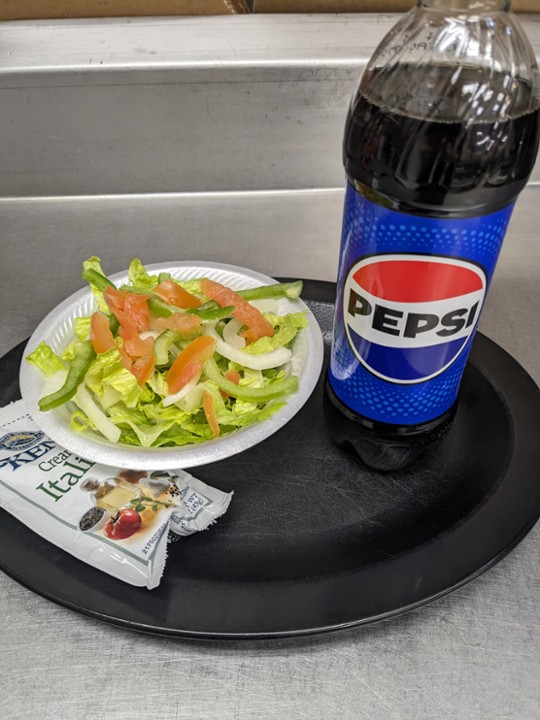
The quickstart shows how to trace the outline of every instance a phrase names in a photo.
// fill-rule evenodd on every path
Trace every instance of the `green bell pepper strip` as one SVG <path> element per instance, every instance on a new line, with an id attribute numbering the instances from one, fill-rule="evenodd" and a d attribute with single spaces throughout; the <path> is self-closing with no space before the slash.
<path id="1" fill-rule="evenodd" d="M 211 308 L 203 310 L 200 308 L 190 309 L 189 312 L 196 315 L 204 322 L 210 322 L 219 320 L 231 315 L 234 310 L 234 306 L 220 307 L 219 305 L 215 308 Z"/>
<path id="2" fill-rule="evenodd" d="M 174 307 L 169 305 L 163 301 L 154 296 L 151 296 L 148 301 L 148 308 L 150 312 L 154 315 L 158 317 L 170 317 L 173 313 L 177 311 Z"/>
<path id="3" fill-rule="evenodd" d="M 202 305 L 198 308 L 192 308 L 185 310 L 180 309 L 168 304 L 153 295 L 148 301 L 148 307 L 151 313 L 159 317 L 168 317 L 177 312 L 191 314 L 198 316 L 203 322 L 216 321 L 230 315 L 235 308 L 232 306 L 223 308 L 216 303 L 211 307 L 204 309 Z M 205 305 L 210 306 L 210 302 Z"/>
<path id="4" fill-rule="evenodd" d="M 280 283 L 269 285 L 238 291 L 239 295 L 248 301 L 260 299 L 286 297 L 293 299 L 297 299 L 301 293 L 303 285 L 302 281 L 298 280 L 293 282 L 284 283 Z"/>
<path id="5" fill-rule="evenodd" d="M 297 299 L 300 295 L 304 284 L 300 280 L 295 282 L 280 283 L 237 291 L 237 294 L 247 301 L 262 299 L 273 298 L 287 297 L 291 299 Z M 219 308 L 219 304 L 214 301 L 209 301 L 198 308 L 198 312 L 204 312 Z"/>
<path id="6" fill-rule="evenodd" d="M 87 341 L 76 344 L 74 350 L 75 356 L 69 367 L 67 376 L 63 386 L 59 390 L 40 399 L 38 404 L 41 411 L 47 411 L 57 407 L 69 401 L 76 393 L 79 386 L 84 380 L 86 374 L 90 366 L 96 355 L 90 342 Z"/>
<path id="7" fill-rule="evenodd" d="M 295 376 L 290 376 L 267 387 L 259 388 L 238 385 L 226 379 L 221 373 L 214 359 L 210 358 L 204 365 L 204 373 L 206 377 L 231 396 L 248 402 L 261 403 L 265 403 L 274 399 L 295 393 L 298 389 L 298 378 Z"/>
<path id="8" fill-rule="evenodd" d="M 147 289 L 140 287 L 132 285 L 124 284 L 126 285 L 121 285 L 119 289 L 122 291 L 136 294 L 141 295 L 149 295 L 151 291 Z"/>
<path id="9" fill-rule="evenodd" d="M 97 271 L 92 269 L 86 269 L 82 274 L 82 278 L 99 290 L 103 292 L 107 287 L 117 288 L 108 278 Z"/>
<path id="10" fill-rule="evenodd" d="M 160 366 L 169 363 L 169 351 L 172 344 L 182 339 L 181 334 L 170 330 L 166 330 L 157 337 L 154 344 L 154 356 L 156 365 Z"/>

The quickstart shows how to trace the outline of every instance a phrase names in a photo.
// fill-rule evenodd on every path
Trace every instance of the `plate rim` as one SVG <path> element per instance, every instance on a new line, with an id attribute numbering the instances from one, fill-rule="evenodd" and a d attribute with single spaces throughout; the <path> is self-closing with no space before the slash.
<path id="1" fill-rule="evenodd" d="M 129 468 L 135 467 L 146 470 L 169 470 L 191 468 L 223 460 L 258 444 L 279 430 L 295 416 L 307 401 L 316 386 L 324 362 L 324 345 L 321 330 L 314 315 L 301 297 L 299 310 L 306 311 L 309 324 L 305 331 L 309 350 L 300 374 L 298 392 L 288 397 L 285 405 L 272 418 L 235 431 L 224 437 L 198 444 L 165 448 L 147 448 L 125 445 L 112 445 L 71 430 L 54 415 L 38 411 L 37 400 L 39 396 L 38 385 L 44 385 L 35 368 L 25 362 L 26 356 L 61 322 L 64 315 L 93 296 L 89 287 L 83 287 L 70 295 L 48 312 L 35 329 L 27 342 L 20 365 L 19 380 L 21 394 L 36 424 L 59 445 L 82 457 L 105 465 Z M 144 264 L 146 271 L 152 273 L 180 269 L 200 269 L 230 273 L 263 285 L 276 284 L 277 280 L 258 271 L 231 264 L 208 261 L 187 260 Z M 127 277 L 128 269 L 109 275 L 113 282 Z"/>

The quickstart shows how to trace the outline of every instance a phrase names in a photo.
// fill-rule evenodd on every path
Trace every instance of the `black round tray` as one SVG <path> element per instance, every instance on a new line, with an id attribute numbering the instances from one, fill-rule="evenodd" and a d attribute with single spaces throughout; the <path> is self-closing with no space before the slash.
<path id="1" fill-rule="evenodd" d="M 325 430 L 322 414 L 322 378 L 308 403 L 288 425 L 256 447 L 221 462 L 197 468 L 193 473 L 205 482 L 235 493 L 229 512 L 211 529 L 171 545 L 162 584 L 154 591 L 132 587 L 94 569 L 49 544 L 4 511 L 0 511 L 0 567 L 13 578 L 38 593 L 62 605 L 108 623 L 160 635 L 226 639 L 274 637 L 322 632 L 389 618 L 439 597 L 481 574 L 511 550 L 533 526 L 540 514 L 540 442 L 540 390 L 510 355 L 478 333 L 464 377 L 459 406 L 453 426 L 438 449 L 408 469 L 383 475 L 365 470 L 362 465 L 333 446 Z M 303 295 L 321 324 L 328 357 L 335 288 L 334 284 L 306 280 Z M 0 406 L 19 398 L 18 375 L 23 344 L 1 358 Z"/>

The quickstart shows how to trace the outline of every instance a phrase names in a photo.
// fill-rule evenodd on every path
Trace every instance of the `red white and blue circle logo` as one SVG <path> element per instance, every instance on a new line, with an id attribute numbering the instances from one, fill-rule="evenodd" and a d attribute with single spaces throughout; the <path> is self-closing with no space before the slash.
<path id="1" fill-rule="evenodd" d="M 457 359 L 475 330 L 487 290 L 486 272 L 479 266 L 471 262 L 441 256 L 393 253 L 370 256 L 355 263 L 350 269 L 344 286 L 343 305 L 344 326 L 351 349 L 362 365 L 376 376 L 391 383 L 412 384 L 427 381 L 443 372 Z"/>

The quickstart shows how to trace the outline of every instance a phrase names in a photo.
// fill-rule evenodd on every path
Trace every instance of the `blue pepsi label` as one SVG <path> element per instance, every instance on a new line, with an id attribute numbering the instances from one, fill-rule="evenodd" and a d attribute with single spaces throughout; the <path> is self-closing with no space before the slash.
<path id="1" fill-rule="evenodd" d="M 340 400 L 355 412 L 372 420 L 398 425 L 414 425 L 430 421 L 445 413 L 456 400 L 460 382 L 489 285 L 512 211 L 513 204 L 493 214 L 461 219 L 431 218 L 400 213 L 369 201 L 349 184 L 346 193 L 332 354 L 329 375 L 330 384 Z"/>

